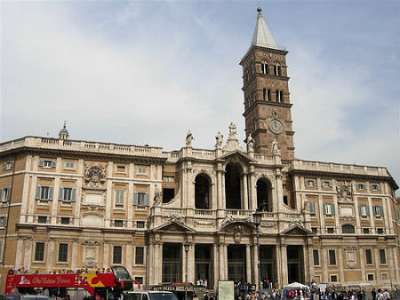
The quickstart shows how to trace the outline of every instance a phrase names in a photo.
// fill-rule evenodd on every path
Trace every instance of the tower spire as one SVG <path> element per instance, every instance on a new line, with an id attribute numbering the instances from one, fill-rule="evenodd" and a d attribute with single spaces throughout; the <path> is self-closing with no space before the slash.
<path id="1" fill-rule="evenodd" d="M 252 46 L 256 46 L 268 48 L 279 49 L 279 48 L 269 29 L 262 13 L 262 10 L 259 6 L 257 9 L 257 18 L 255 30 L 253 34 L 252 42 L 251 44 Z"/>

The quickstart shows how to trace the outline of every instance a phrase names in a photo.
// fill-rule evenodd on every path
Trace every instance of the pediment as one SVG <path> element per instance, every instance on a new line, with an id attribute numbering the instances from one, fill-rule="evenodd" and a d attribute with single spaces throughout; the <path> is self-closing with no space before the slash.
<path id="1" fill-rule="evenodd" d="M 241 151 L 237 150 L 235 151 L 224 154 L 221 158 L 226 160 L 239 161 L 251 162 L 254 161 L 254 160 L 250 158 L 247 154 Z"/>
<path id="2" fill-rule="evenodd" d="M 154 231 L 173 232 L 195 232 L 195 230 L 184 224 L 179 222 L 174 221 L 170 221 L 157 227 L 152 230 Z"/>
<path id="3" fill-rule="evenodd" d="M 225 220 L 221 225 L 220 231 L 222 231 L 228 233 L 235 233 L 239 232 L 243 234 L 248 234 L 252 233 L 255 228 L 254 224 L 248 221 L 244 220 L 240 220 L 228 219 L 230 220 Z"/>
<path id="4" fill-rule="evenodd" d="M 298 224 L 290 226 L 288 226 L 290 227 L 281 232 L 281 234 L 288 235 L 307 235 L 312 234 L 312 231 L 311 231 L 307 229 L 303 226 Z"/>

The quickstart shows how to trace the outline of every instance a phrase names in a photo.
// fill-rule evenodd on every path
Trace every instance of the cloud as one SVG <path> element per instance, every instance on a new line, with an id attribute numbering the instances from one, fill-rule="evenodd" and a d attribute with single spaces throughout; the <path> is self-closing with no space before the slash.
<path id="1" fill-rule="evenodd" d="M 198 10 L 195 4 L 176 5 L 172 2 L 153 4 L 144 2 L 98 3 L 2 2 L 2 9 L 0 139 L 5 140 L 27 135 L 56 135 L 64 120 L 68 120 L 71 138 L 135 144 L 149 144 L 175 149 L 182 147 L 187 129 L 191 128 L 195 138 L 194 146 L 212 148 L 216 131 L 225 131 L 230 121 L 237 122 L 241 134 L 244 128 L 241 69 L 237 64 L 244 53 L 251 37 L 255 19 L 235 18 L 245 12 L 238 4 L 227 7 L 223 5 Z M 361 163 L 388 166 L 395 178 L 400 178 L 399 147 L 399 104 L 386 102 L 381 99 L 391 99 L 394 91 L 387 88 L 387 80 L 393 76 L 393 70 L 385 79 L 376 79 L 372 68 L 357 61 L 339 63 L 329 56 L 324 46 L 311 40 L 298 39 L 297 33 L 282 32 L 282 36 L 286 35 L 285 44 L 290 50 L 288 61 L 293 112 L 297 157 L 306 159 Z M 387 57 L 396 64 L 398 56 L 395 52 Z M 278 23 L 272 28 L 281 28 Z M 227 16 L 221 16 L 222 9 Z"/>

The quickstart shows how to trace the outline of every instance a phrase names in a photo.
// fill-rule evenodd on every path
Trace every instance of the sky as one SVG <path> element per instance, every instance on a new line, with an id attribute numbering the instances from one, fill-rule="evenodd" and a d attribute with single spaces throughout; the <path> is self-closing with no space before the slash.
<path id="1" fill-rule="evenodd" d="M 65 119 L 72 139 L 161 146 L 166 150 L 178 149 L 183 146 L 188 128 L 193 132 L 195 148 L 213 148 L 217 131 L 226 133 L 231 120 L 238 125 L 240 136 L 244 140 L 243 99 L 240 60 L 249 48 L 256 21 L 256 8 L 260 6 L 277 43 L 288 50 L 287 60 L 295 135 L 296 157 L 303 159 L 386 166 L 396 180 L 400 182 L 400 38 L 400 2 L 387 0 L 379 1 L 284 1 L 214 1 L 0 1 L 1 16 L 0 73 L 0 142 L 28 135 L 56 137 Z"/>

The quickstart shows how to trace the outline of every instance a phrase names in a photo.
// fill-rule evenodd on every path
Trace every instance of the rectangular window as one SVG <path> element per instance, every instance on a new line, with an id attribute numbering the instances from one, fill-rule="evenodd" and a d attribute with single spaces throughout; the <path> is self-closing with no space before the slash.
<path id="1" fill-rule="evenodd" d="M 75 198 L 76 190 L 72 188 L 66 187 L 64 188 L 60 188 L 59 195 L 59 200 L 66 202 L 70 202 L 75 201 Z"/>
<path id="2" fill-rule="evenodd" d="M 142 175 L 146 175 L 147 173 L 148 167 L 144 165 L 136 165 L 136 174 Z"/>
<path id="3" fill-rule="evenodd" d="M 6 225 L 6 220 L 7 220 L 5 216 L 1 216 L 0 219 L 0 227 L 5 227 Z"/>
<path id="4" fill-rule="evenodd" d="M 376 218 L 380 218 L 383 217 L 383 206 L 374 206 L 374 214 Z"/>
<path id="5" fill-rule="evenodd" d="M 324 211 L 326 216 L 331 216 L 335 215 L 335 209 L 334 204 L 324 204 Z"/>
<path id="6" fill-rule="evenodd" d="M 116 190 L 115 193 L 115 207 L 123 207 L 124 205 L 124 192 L 126 191 L 122 190 Z"/>
<path id="7" fill-rule="evenodd" d="M 68 244 L 64 243 L 60 243 L 59 246 L 58 257 L 58 261 L 61 262 L 67 262 L 68 260 Z"/>
<path id="8" fill-rule="evenodd" d="M 136 227 L 139 228 L 145 228 L 145 221 L 137 221 L 136 223 Z"/>
<path id="9" fill-rule="evenodd" d="M 144 247 L 136 247 L 135 250 L 135 264 L 140 264 L 138 265 L 144 264 Z"/>
<path id="10" fill-rule="evenodd" d="M 366 249 L 365 252 L 366 264 L 373 264 L 372 251 L 371 249 Z"/>
<path id="11" fill-rule="evenodd" d="M 38 216 L 38 223 L 45 224 L 47 223 L 47 216 Z"/>
<path id="12" fill-rule="evenodd" d="M 380 185 L 377 183 L 372 183 L 371 186 L 371 191 L 376 192 L 380 191 Z"/>
<path id="13" fill-rule="evenodd" d="M 116 167 L 116 171 L 120 173 L 126 173 L 126 165 L 117 165 Z"/>
<path id="14" fill-rule="evenodd" d="M 374 281 L 374 274 L 367 274 L 367 280 L 370 281 Z"/>
<path id="15" fill-rule="evenodd" d="M 337 275 L 331 275 L 330 277 L 330 281 L 333 282 L 337 282 Z"/>
<path id="16" fill-rule="evenodd" d="M 280 101 L 278 102 L 283 103 L 284 103 L 284 95 L 283 91 L 279 91 L 279 95 L 280 93 L 279 98 Z"/>
<path id="17" fill-rule="evenodd" d="M 10 198 L 10 188 L 6 187 L 7 188 L 0 189 L 0 200 L 2 203 L 6 203 L 9 202 Z"/>
<path id="18" fill-rule="evenodd" d="M 268 89 L 267 94 L 267 100 L 270 101 L 271 101 L 271 89 Z"/>
<path id="19" fill-rule="evenodd" d="M 123 227 L 124 225 L 124 221 L 122 220 L 114 220 L 114 226 L 117 227 Z"/>
<path id="20" fill-rule="evenodd" d="M 368 228 L 364 228 L 362 230 L 364 235 L 365 234 L 369 234 L 370 233 L 370 229 Z"/>
<path id="21" fill-rule="evenodd" d="M 385 264 L 387 263 L 386 258 L 386 254 L 385 249 L 379 249 L 380 263 L 381 264 Z"/>
<path id="22" fill-rule="evenodd" d="M 266 88 L 263 88 L 263 100 L 266 101 L 267 99 L 267 92 Z"/>
<path id="23" fill-rule="evenodd" d="M 66 224 L 70 224 L 70 218 L 68 217 L 61 217 L 60 221 L 62 225 L 63 224 L 66 225 Z"/>
<path id="24" fill-rule="evenodd" d="M 38 186 L 36 190 L 36 199 L 44 201 L 48 201 L 53 199 L 53 188 L 48 186 Z"/>
<path id="25" fill-rule="evenodd" d="M 54 160 L 50 160 L 45 159 L 41 160 L 40 159 L 39 165 L 40 167 L 45 168 L 55 168 L 56 166 L 56 162 Z"/>
<path id="26" fill-rule="evenodd" d="M 314 264 L 315 266 L 319 266 L 320 264 L 319 254 L 319 250 L 315 249 L 313 251 L 313 258 Z"/>
<path id="27" fill-rule="evenodd" d="M 317 227 L 313 227 L 312 228 L 311 227 L 312 233 L 317 234 L 318 232 L 318 228 Z"/>
<path id="28" fill-rule="evenodd" d="M 309 211 L 310 215 L 315 215 L 316 213 L 315 207 L 315 203 L 313 202 L 307 202 L 307 210 Z"/>
<path id="29" fill-rule="evenodd" d="M 331 181 L 329 180 L 323 180 L 322 183 L 322 188 L 325 189 L 331 189 L 332 187 Z"/>
<path id="30" fill-rule="evenodd" d="M 75 167 L 75 163 L 72 161 L 65 161 L 64 164 L 64 169 L 74 169 Z"/>
<path id="31" fill-rule="evenodd" d="M 336 265 L 336 253 L 334 249 L 330 249 L 328 252 L 329 260 L 329 264 L 332 265 Z"/>
<path id="32" fill-rule="evenodd" d="M 369 207 L 365 205 L 361 205 L 363 206 L 360 206 L 360 213 L 361 217 L 364 217 L 365 218 L 369 216 Z"/>
<path id="33" fill-rule="evenodd" d="M 384 229 L 382 228 L 377 228 L 376 230 L 377 234 L 384 234 Z"/>
<path id="34" fill-rule="evenodd" d="M 122 246 L 114 246 L 113 249 L 113 263 L 116 264 L 121 264 L 122 262 Z"/>
<path id="35" fill-rule="evenodd" d="M 141 192 L 139 192 L 134 194 L 134 205 L 141 206 L 148 206 L 149 204 L 149 197 L 147 193 Z"/>
<path id="36" fill-rule="evenodd" d="M 335 231 L 334 227 L 327 227 L 327 232 L 328 234 L 332 234 L 336 232 Z"/>
<path id="37" fill-rule="evenodd" d="M 42 242 L 36 242 L 35 245 L 35 249 L 34 260 L 37 261 L 43 261 L 44 259 L 44 250 L 45 244 Z"/>

